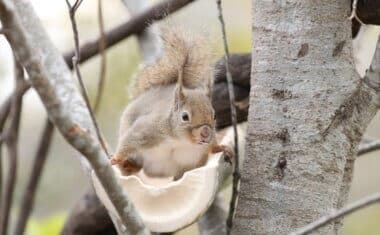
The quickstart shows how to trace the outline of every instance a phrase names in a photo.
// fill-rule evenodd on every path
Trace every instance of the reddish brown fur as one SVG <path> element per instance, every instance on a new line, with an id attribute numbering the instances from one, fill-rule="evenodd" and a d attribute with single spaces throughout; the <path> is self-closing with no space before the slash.
<path id="1" fill-rule="evenodd" d="M 117 149 L 110 163 L 117 165 L 124 175 L 133 174 L 142 167 L 146 174 L 157 177 L 168 176 L 173 176 L 177 179 L 182 176 L 185 171 L 201 166 L 206 163 L 209 152 L 226 151 L 227 147 L 219 146 L 215 140 L 215 128 L 214 111 L 211 104 L 210 93 L 213 76 L 213 62 L 208 43 L 203 39 L 177 29 L 168 31 L 163 31 L 164 53 L 154 64 L 142 66 L 135 79 L 133 94 L 133 99 L 126 108 L 121 118 L 119 138 Z M 206 141 L 200 135 L 201 128 L 210 127 L 210 138 Z M 188 113 L 190 117 L 187 121 L 181 119 L 182 113 Z M 174 162 L 171 158 L 173 152 L 180 156 Z M 174 146 L 170 145 L 173 141 Z"/>

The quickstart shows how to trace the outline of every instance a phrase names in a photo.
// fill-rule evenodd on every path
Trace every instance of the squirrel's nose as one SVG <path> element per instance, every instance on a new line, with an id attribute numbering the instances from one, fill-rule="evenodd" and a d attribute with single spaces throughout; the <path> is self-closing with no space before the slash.
<path id="1" fill-rule="evenodd" d="M 208 126 L 203 126 L 201 130 L 200 135 L 203 139 L 208 139 L 210 137 L 211 133 L 211 128 Z"/>

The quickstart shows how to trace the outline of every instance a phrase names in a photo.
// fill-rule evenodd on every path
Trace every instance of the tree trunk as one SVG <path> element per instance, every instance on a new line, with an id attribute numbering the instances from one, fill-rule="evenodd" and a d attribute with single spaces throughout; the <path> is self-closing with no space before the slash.
<path id="1" fill-rule="evenodd" d="M 234 223 L 233 234 L 286 234 L 341 206 L 346 202 L 348 191 L 352 176 L 355 151 L 364 130 L 376 112 L 375 91 L 359 78 L 354 71 L 352 56 L 350 22 L 347 18 L 350 12 L 350 1 L 345 0 L 329 1 L 297 0 L 284 1 L 253 0 L 253 45 L 250 102 L 246 151 L 247 155 L 243 164 L 240 192 Z M 320 234 L 339 233 L 341 225 L 337 223 L 320 229 Z"/>

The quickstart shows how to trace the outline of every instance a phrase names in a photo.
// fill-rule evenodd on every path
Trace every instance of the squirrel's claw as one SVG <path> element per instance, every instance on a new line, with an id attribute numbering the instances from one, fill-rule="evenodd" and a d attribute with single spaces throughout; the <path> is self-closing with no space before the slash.
<path id="1" fill-rule="evenodd" d="M 223 152 L 223 156 L 225 161 L 232 165 L 232 160 L 234 157 L 234 153 L 233 149 L 229 146 L 223 145 L 213 145 L 211 149 L 211 153 L 214 153 Z"/>
<path id="2" fill-rule="evenodd" d="M 133 162 L 128 159 L 123 159 L 116 157 L 118 156 L 112 156 L 110 160 L 111 165 L 117 165 L 117 166 L 120 170 L 122 174 L 123 175 L 127 176 L 128 175 L 132 175 L 130 174 L 137 173 L 141 168 L 142 167 Z"/>
<path id="3" fill-rule="evenodd" d="M 232 160 L 234 157 L 234 152 L 232 148 L 225 146 L 224 147 L 223 152 L 224 160 L 230 164 L 232 165 Z"/>

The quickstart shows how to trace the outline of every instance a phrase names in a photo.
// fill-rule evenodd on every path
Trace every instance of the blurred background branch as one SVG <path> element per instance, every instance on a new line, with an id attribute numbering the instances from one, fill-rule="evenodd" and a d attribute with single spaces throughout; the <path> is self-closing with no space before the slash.
<path id="1" fill-rule="evenodd" d="M 98 20 L 100 36 L 99 45 L 100 57 L 101 55 L 100 69 L 98 83 L 96 95 L 94 105 L 94 111 L 96 114 L 99 110 L 102 97 L 104 89 L 106 76 L 106 41 L 105 37 L 104 20 L 103 13 L 102 0 L 98 0 L 98 8 L 97 6 L 98 14 Z"/>
<path id="2" fill-rule="evenodd" d="M 0 235 L 6 235 L 8 232 L 8 225 L 13 198 L 17 174 L 18 153 L 19 131 L 22 103 L 23 91 L 21 86 L 22 86 L 24 79 L 24 72 L 22 67 L 14 56 L 14 61 L 15 73 L 14 71 L 15 89 L 14 94 L 11 101 L 9 117 L 9 124 L 2 134 L 2 138 L 1 142 L 4 141 L 8 151 L 8 167 L 7 176 L 4 187 L 4 190 L 1 190 L 0 207 Z"/>
<path id="3" fill-rule="evenodd" d="M 97 138 L 103 149 L 108 157 L 110 154 L 104 140 L 100 130 L 99 125 L 95 117 L 94 111 L 91 106 L 87 90 L 84 84 L 83 80 L 79 66 L 79 61 L 81 57 L 80 53 L 79 44 L 79 34 L 75 18 L 75 13 L 79 8 L 83 0 L 76 0 L 74 4 L 75 5 L 71 5 L 69 0 L 66 0 L 67 5 L 69 10 L 70 19 L 72 27 L 74 40 L 75 49 L 75 53 L 72 59 L 73 68 L 79 82 L 79 85 L 81 92 L 83 98 L 87 107 L 92 123 L 94 127 Z M 103 40 L 104 43 L 104 37 L 101 37 L 100 46 Z M 104 51 L 104 45 L 103 48 L 99 48 Z"/>
<path id="4" fill-rule="evenodd" d="M 348 215 L 355 212 L 359 210 L 380 202 L 380 193 L 376 193 L 351 204 L 348 205 L 343 208 L 331 213 L 331 214 L 324 216 L 300 229 L 290 234 L 291 235 L 304 235 L 309 234 L 316 231 L 317 229 L 322 227 L 323 226 L 333 222 L 333 221 Z"/>
<path id="5" fill-rule="evenodd" d="M 46 119 L 44 128 L 39 141 L 38 148 L 35 155 L 29 179 L 21 200 L 21 204 L 20 209 L 17 220 L 14 235 L 20 235 L 24 234 L 27 222 L 33 208 L 35 199 L 36 192 L 45 164 L 50 148 L 54 132 L 54 126 L 52 122 L 48 119 Z"/>
<path id="6" fill-rule="evenodd" d="M 161 2 L 160 2 L 141 13 L 137 15 L 130 20 L 125 23 L 114 28 L 106 32 L 105 36 L 106 40 L 106 49 L 114 45 L 124 39 L 134 34 L 138 34 L 143 32 L 152 22 L 160 20 L 180 9 L 186 5 L 194 1 L 195 0 L 166 0 Z M 98 54 L 99 52 L 99 43 L 100 39 L 97 39 L 86 42 L 80 48 L 81 58 L 77 61 L 80 63 Z M 74 67 L 70 59 L 75 55 L 75 50 L 72 50 L 64 54 L 65 60 L 70 68 Z"/>

